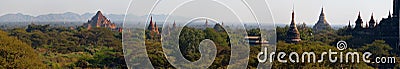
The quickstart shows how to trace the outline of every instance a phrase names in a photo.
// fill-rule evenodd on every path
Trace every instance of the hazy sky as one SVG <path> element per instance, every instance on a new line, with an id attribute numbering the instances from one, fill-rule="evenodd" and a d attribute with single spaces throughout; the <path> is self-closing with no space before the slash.
<path id="1" fill-rule="evenodd" d="M 314 25 L 317 21 L 319 15 L 321 11 L 321 7 L 324 6 L 325 15 L 328 21 L 331 25 L 343 24 L 347 25 L 347 24 L 349 20 L 351 21 L 353 25 L 357 17 L 359 10 L 361 13 L 361 15 L 364 21 L 366 21 L 370 19 L 372 12 L 374 12 L 374 19 L 376 19 L 380 20 L 384 17 L 388 17 L 389 10 L 392 11 L 392 4 L 393 0 L 268 0 L 271 7 L 272 11 L 274 14 L 275 21 L 279 23 L 284 23 L 289 24 L 290 22 L 291 12 L 293 4 L 294 2 L 296 17 L 296 22 L 305 22 L 305 23 Z"/>
<path id="2" fill-rule="evenodd" d="M 59 13 L 72 12 L 81 14 L 89 12 L 92 13 L 96 13 L 98 9 L 99 10 L 103 11 L 103 13 L 108 14 L 106 13 L 124 14 L 128 5 L 130 0 L 1 0 L 0 5 L 0 15 L 2 15 L 10 13 L 21 13 L 35 16 L 43 14 L 55 13 Z"/>
<path id="3" fill-rule="evenodd" d="M 304 22 L 308 24 L 314 24 L 318 19 L 322 6 L 324 6 L 325 14 L 329 23 L 334 25 L 341 24 L 347 24 L 349 19 L 353 24 L 358 14 L 358 11 L 361 11 L 361 15 L 365 21 L 369 20 L 372 12 L 374 12 L 375 19 L 381 20 L 382 17 L 387 17 L 389 9 L 392 12 L 392 0 L 267 0 L 274 16 L 275 22 L 280 23 L 289 24 L 291 15 L 292 7 L 294 3 L 295 8 L 296 18 L 296 22 Z M 129 4 L 130 0 L 2 0 L 0 3 L 0 15 L 11 13 L 21 13 L 35 16 L 43 14 L 56 13 L 72 12 L 81 14 L 89 12 L 94 13 L 98 10 L 100 10 L 107 14 L 113 13 L 114 14 L 124 14 Z"/>

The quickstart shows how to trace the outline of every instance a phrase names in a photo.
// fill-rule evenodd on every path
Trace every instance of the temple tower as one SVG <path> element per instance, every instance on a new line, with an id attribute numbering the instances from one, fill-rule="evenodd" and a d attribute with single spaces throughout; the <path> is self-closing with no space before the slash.
<path id="1" fill-rule="evenodd" d="M 372 12 L 371 18 L 369 22 L 369 28 L 374 28 L 376 24 L 375 20 L 374 19 L 373 14 Z"/>
<path id="2" fill-rule="evenodd" d="M 315 25 L 313 27 L 313 31 L 317 33 L 318 32 L 323 31 L 327 31 L 332 29 L 330 25 L 327 21 L 325 17 L 325 15 L 323 9 L 324 8 L 322 8 L 319 18 L 319 19 Z"/>
<path id="3" fill-rule="evenodd" d="M 399 11 L 400 13 L 399 8 L 400 10 L 400 6 L 399 3 L 400 5 L 399 0 L 393 0 L 393 17 L 398 17 L 399 15 Z"/>
<path id="4" fill-rule="evenodd" d="M 292 13 L 291 23 L 288 31 L 287 32 L 286 36 L 287 34 L 287 36 L 285 40 L 287 42 L 292 43 L 296 43 L 301 41 L 300 36 L 300 34 L 297 28 L 294 18 L 294 10 Z"/>
<path id="5" fill-rule="evenodd" d="M 359 12 L 357 20 L 355 22 L 356 24 L 354 30 L 359 30 L 363 28 L 362 26 L 363 22 L 363 21 L 361 17 L 360 12 Z"/>

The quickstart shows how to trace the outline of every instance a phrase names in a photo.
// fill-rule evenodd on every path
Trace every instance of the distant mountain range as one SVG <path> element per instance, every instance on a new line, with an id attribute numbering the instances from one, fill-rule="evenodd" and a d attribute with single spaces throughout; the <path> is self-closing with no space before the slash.
<path id="1" fill-rule="evenodd" d="M 92 17 L 96 14 L 94 13 L 87 13 L 80 15 L 76 13 L 68 12 L 60 14 L 48 14 L 36 16 L 26 15 L 21 13 L 13 14 L 8 14 L 1 16 L 0 17 L 0 22 L 65 22 L 86 22 Z M 123 21 L 125 15 L 121 14 L 106 14 L 105 16 L 109 18 L 112 21 Z"/>
<path id="2" fill-rule="evenodd" d="M 86 13 L 81 15 L 76 13 L 70 12 L 65 12 L 67 13 L 55 14 L 48 14 L 35 16 L 27 15 L 21 13 L 13 14 L 8 14 L 1 16 L 0 17 L 0 21 L 1 23 L 18 22 L 57 22 L 80 22 L 84 23 L 88 21 L 92 17 L 96 14 L 94 13 Z M 108 18 L 112 22 L 122 23 L 124 20 L 125 15 L 123 14 L 104 14 L 104 16 Z M 126 20 L 126 21 L 130 22 L 134 22 L 145 23 L 141 21 L 143 20 L 146 20 L 148 16 L 146 15 L 141 16 L 131 15 L 126 16 L 130 19 Z M 158 15 L 154 14 L 153 17 L 154 21 L 159 22 L 165 21 L 162 19 L 164 19 L 169 15 L 160 14 Z M 173 18 L 177 21 L 184 19 L 188 19 L 187 18 L 179 16 L 170 16 Z"/>

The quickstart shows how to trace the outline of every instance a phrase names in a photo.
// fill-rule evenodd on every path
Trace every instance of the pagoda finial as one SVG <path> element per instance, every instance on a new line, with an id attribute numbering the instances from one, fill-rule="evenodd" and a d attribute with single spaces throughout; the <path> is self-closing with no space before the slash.
<path id="1" fill-rule="evenodd" d="M 148 30 L 153 30 L 154 29 L 154 25 L 152 20 L 152 16 L 150 16 L 149 27 L 148 25 Z"/>
<path id="2" fill-rule="evenodd" d="M 351 27 L 351 21 L 349 19 L 348 26 Z"/>
<path id="3" fill-rule="evenodd" d="M 376 22 L 373 16 L 374 15 L 372 11 L 370 22 L 369 20 L 369 28 L 374 28 L 376 23 Z"/>
<path id="4" fill-rule="evenodd" d="M 293 0 L 292 7 L 292 11 L 294 11 L 295 6 L 294 3 L 295 5 L 294 1 L 295 0 Z"/>
<path id="5" fill-rule="evenodd" d="M 365 23 L 365 28 L 369 28 L 368 23 Z"/>
<path id="6" fill-rule="evenodd" d="M 350 20 L 349 20 L 347 28 L 350 29 L 352 29 L 351 22 Z"/>
<path id="7" fill-rule="evenodd" d="M 388 18 L 389 18 L 393 17 L 391 15 L 390 9 L 389 12 Z"/>
<path id="8" fill-rule="evenodd" d="M 173 28 L 177 27 L 176 26 L 176 21 L 174 19 Z"/>
<path id="9" fill-rule="evenodd" d="M 291 25 L 295 25 L 293 26 L 297 25 L 295 23 L 295 13 L 293 9 L 292 13 L 291 24 Z"/>
<path id="10" fill-rule="evenodd" d="M 325 11 L 324 10 L 323 6 L 321 9 L 322 9 L 321 12 Z"/>
<path id="11" fill-rule="evenodd" d="M 371 16 L 371 20 L 374 20 L 374 13 L 372 12 Z"/>
<path id="12" fill-rule="evenodd" d="M 371 17 L 373 17 L 373 13 L 374 14 L 372 11 Z"/>
<path id="13" fill-rule="evenodd" d="M 97 14 L 102 14 L 100 10 L 98 10 L 96 14 L 99 15 Z"/>
<path id="14" fill-rule="evenodd" d="M 322 6 L 320 16 L 320 20 L 326 20 L 325 19 L 324 8 Z M 321 19 L 321 18 L 322 18 L 323 19 Z"/>
<path id="15" fill-rule="evenodd" d="M 321 10 L 321 14 L 319 15 L 324 15 L 324 4 L 322 2 Z"/>
<path id="16" fill-rule="evenodd" d="M 355 24 L 354 30 L 360 30 L 365 27 L 362 26 L 363 23 L 363 20 L 362 20 L 360 11 L 359 11 L 357 20 L 355 21 L 356 25 Z"/>
<path id="17" fill-rule="evenodd" d="M 370 22 L 372 20 L 374 20 L 374 13 L 372 11 L 371 16 Z"/>
<path id="18" fill-rule="evenodd" d="M 361 14 L 359 10 L 358 15 L 359 20 L 361 18 Z"/>
<path id="19" fill-rule="evenodd" d="M 150 21 L 152 21 L 152 16 L 150 16 Z"/>
<path id="20" fill-rule="evenodd" d="M 295 14 L 293 9 L 292 14 L 292 20 L 294 21 Z"/>
<path id="21" fill-rule="evenodd" d="M 294 17 L 295 5 L 294 0 L 293 0 L 292 9 L 292 18 L 294 18 L 293 15 Z"/>
<path id="22" fill-rule="evenodd" d="M 207 28 L 208 24 L 208 19 L 206 19 L 205 25 Z"/>

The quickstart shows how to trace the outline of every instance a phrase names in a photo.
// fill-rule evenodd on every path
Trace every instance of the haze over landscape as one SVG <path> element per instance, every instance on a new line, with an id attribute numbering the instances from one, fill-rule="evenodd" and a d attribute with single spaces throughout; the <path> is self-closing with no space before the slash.
<path id="1" fill-rule="evenodd" d="M 392 6 L 391 0 L 303 0 L 299 1 L 289 0 L 267 0 L 271 9 L 274 19 L 276 23 L 288 24 L 290 21 L 290 14 L 292 10 L 293 4 L 296 11 L 296 20 L 299 23 L 305 22 L 309 25 L 314 25 L 318 18 L 318 16 L 322 6 L 324 6 L 326 16 L 329 22 L 333 25 L 341 24 L 339 25 L 347 24 L 349 20 L 353 23 L 356 18 L 358 11 L 360 11 L 363 19 L 369 20 L 372 12 L 374 12 L 375 19 L 379 20 L 383 17 L 387 16 L 391 10 Z M 100 10 L 107 14 L 116 14 L 121 15 L 125 14 L 127 8 L 130 0 L 109 1 L 110 0 L 66 0 L 62 1 L 46 0 L 33 1 L 27 0 L 19 1 L 21 0 L 6 0 L 0 3 L 0 16 L 4 16 L 10 14 L 14 14 L 21 13 L 25 15 L 31 15 L 26 17 L 34 16 L 39 18 L 40 15 L 55 14 L 62 14 L 68 12 L 76 13 L 79 15 L 85 15 L 85 13 L 93 13 L 96 11 Z M 118 17 L 108 16 L 112 20 L 123 20 Z M 83 21 L 87 20 L 86 16 L 83 16 Z M 142 15 L 135 15 L 138 16 L 144 16 Z M 76 16 L 75 14 L 70 16 Z M 75 19 L 74 17 L 69 19 Z M 158 13 L 161 15 L 163 13 Z M 117 18 L 119 19 L 112 19 Z M 222 0 L 220 1 L 226 1 Z"/>
<path id="2" fill-rule="evenodd" d="M 0 56 L 0 69 L 98 69 L 126 69 L 130 68 L 137 69 L 153 68 L 158 69 L 189 69 L 193 68 L 226 69 L 234 68 L 243 69 L 315 69 L 400 69 L 400 53 L 399 22 L 400 0 L 275 0 L 120 0 L 116 1 L 110 0 L 38 0 L 34 1 L 26 0 L 3 0 L 0 4 Z M 329 58 L 338 58 L 340 61 L 325 59 L 326 52 L 329 52 Z M 347 62 L 341 61 L 342 58 L 356 61 Z M 267 58 L 276 58 L 284 60 L 267 60 Z M 280 52 L 277 56 L 273 56 L 274 52 Z M 334 55 L 330 52 L 340 52 Z M 283 53 L 290 56 L 278 55 Z M 290 58 L 304 58 L 294 60 Z"/>

